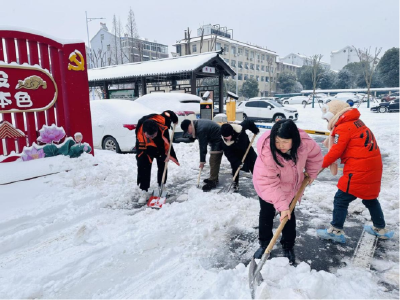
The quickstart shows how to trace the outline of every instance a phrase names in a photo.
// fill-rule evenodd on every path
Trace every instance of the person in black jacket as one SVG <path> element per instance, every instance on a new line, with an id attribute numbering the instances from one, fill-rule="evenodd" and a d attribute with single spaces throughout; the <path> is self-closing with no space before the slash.
<path id="1" fill-rule="evenodd" d="M 240 166 L 242 162 L 243 157 L 250 143 L 248 136 L 245 131 L 249 130 L 255 135 L 259 133 L 259 129 L 257 127 L 253 122 L 249 120 L 245 120 L 240 124 L 223 124 L 221 127 L 221 132 L 223 143 L 223 151 L 230 163 L 232 168 L 233 177 L 237 170 Z M 257 154 L 251 146 L 245 160 L 241 170 L 253 173 L 254 164 L 257 158 Z M 239 185 L 239 173 L 235 180 L 234 187 L 234 191 L 238 193 Z"/>
<path id="2" fill-rule="evenodd" d="M 207 147 L 209 144 L 211 148 L 210 155 L 210 178 L 203 180 L 206 184 L 202 187 L 203 191 L 209 191 L 212 189 L 216 188 L 219 181 L 218 176 L 223 153 L 222 148 L 222 141 L 220 137 L 221 136 L 220 127 L 216 122 L 210 120 L 202 119 L 192 121 L 187 119 L 182 121 L 181 126 L 185 136 L 189 136 L 193 139 L 198 139 L 199 143 L 200 153 L 200 163 L 199 168 L 202 170 L 206 162 Z"/>
<path id="3" fill-rule="evenodd" d="M 168 129 L 170 128 L 172 123 L 177 124 L 178 122 L 178 118 L 174 112 L 168 110 L 160 114 L 152 114 L 142 117 L 139 121 L 136 128 L 136 148 L 137 152 L 136 157 L 138 170 L 137 171 L 137 183 L 142 191 L 140 196 L 138 202 L 145 202 L 148 196 L 147 192 L 150 185 L 152 161 L 156 157 L 158 169 L 157 180 L 159 186 L 161 185 L 162 177 L 166 161 L 171 160 L 179 166 L 179 164 L 173 147 L 171 147 L 170 157 L 167 157 L 171 141 Z M 164 184 L 167 178 L 167 173 L 164 182 Z"/>

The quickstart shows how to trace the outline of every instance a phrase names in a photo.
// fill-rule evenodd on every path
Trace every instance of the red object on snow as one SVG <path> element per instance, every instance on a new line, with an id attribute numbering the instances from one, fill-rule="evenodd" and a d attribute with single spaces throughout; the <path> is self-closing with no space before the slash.
<path id="1" fill-rule="evenodd" d="M 166 203 L 166 198 L 164 197 L 151 196 L 148 201 L 147 204 L 148 207 L 154 208 L 158 208 L 158 209 L 162 207 L 162 205 Z"/>

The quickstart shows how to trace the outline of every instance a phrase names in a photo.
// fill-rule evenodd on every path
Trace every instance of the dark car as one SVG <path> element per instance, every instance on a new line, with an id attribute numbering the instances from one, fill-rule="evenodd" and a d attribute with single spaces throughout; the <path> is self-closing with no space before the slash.
<path id="1" fill-rule="evenodd" d="M 388 102 L 382 102 L 378 104 L 380 105 L 371 108 L 370 110 L 373 112 L 385 113 L 386 112 L 399 112 L 399 98 L 398 98 Z"/>

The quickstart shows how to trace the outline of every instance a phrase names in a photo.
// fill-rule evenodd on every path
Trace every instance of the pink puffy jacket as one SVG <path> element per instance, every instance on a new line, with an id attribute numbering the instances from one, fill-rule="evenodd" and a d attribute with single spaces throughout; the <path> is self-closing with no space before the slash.
<path id="1" fill-rule="evenodd" d="M 304 171 L 306 171 L 312 179 L 316 178 L 322 166 L 323 158 L 319 145 L 305 132 L 299 129 L 301 141 L 300 146 L 297 151 L 297 162 L 296 166 L 292 160 L 286 160 L 278 154 L 277 158 L 284 167 L 280 167 L 274 160 L 270 148 L 270 131 L 265 132 L 258 140 L 257 147 L 258 157 L 254 166 L 253 179 L 253 184 L 258 195 L 265 201 L 274 205 L 275 209 L 279 211 L 288 210 L 291 202 L 300 186 L 304 178 Z"/>

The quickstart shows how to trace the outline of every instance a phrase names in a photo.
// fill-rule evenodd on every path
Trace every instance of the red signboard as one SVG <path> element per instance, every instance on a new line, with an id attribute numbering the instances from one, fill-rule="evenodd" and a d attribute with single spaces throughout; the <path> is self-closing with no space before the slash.
<path id="1" fill-rule="evenodd" d="M 4 64 L 0 64 L 0 113 L 23 112 L 45 111 L 54 105 L 57 99 L 58 92 L 56 84 L 52 76 L 45 70 L 39 67 Z"/>

